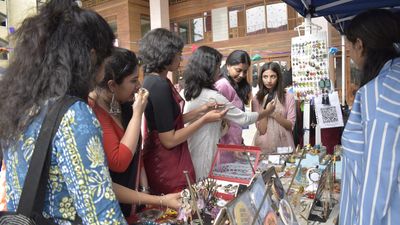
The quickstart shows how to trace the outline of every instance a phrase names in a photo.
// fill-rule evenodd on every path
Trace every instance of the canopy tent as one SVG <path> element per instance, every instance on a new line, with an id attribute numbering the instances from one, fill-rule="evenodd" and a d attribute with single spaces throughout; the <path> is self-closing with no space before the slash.
<path id="1" fill-rule="evenodd" d="M 306 18 L 304 24 L 305 30 L 305 34 L 311 34 L 312 28 L 311 18 L 324 16 L 342 35 L 342 92 L 341 101 L 342 105 L 345 105 L 345 69 L 346 59 L 345 42 L 344 31 L 347 23 L 358 14 L 369 9 L 380 8 L 388 8 L 393 11 L 400 12 L 400 0 L 281 0 L 291 6 L 301 15 Z M 309 132 L 304 132 L 304 143 L 309 143 Z M 305 130 L 309 129 L 308 122 L 303 125 Z M 304 114 L 304 118 L 310 118 L 305 109 Z"/>
<path id="2" fill-rule="evenodd" d="M 396 12 L 400 12 L 400 0 L 281 0 L 293 8 L 306 19 L 306 27 L 311 24 L 311 18 L 324 16 L 342 35 L 342 81 L 345 81 L 345 39 L 343 35 L 346 25 L 354 16 L 369 9 L 378 8 L 387 8 Z M 342 82 L 342 90 L 345 94 L 345 82 Z M 342 104 L 344 105 L 345 101 L 345 97 L 343 93 L 342 98 Z"/>
<path id="3" fill-rule="evenodd" d="M 395 11 L 400 11 L 400 0 L 282 0 L 286 3 L 291 6 L 300 14 L 304 17 L 319 17 L 324 16 L 330 24 L 331 23 L 342 35 L 347 21 L 348 23 L 354 16 L 361 12 L 369 9 L 378 8 L 388 8 Z"/>

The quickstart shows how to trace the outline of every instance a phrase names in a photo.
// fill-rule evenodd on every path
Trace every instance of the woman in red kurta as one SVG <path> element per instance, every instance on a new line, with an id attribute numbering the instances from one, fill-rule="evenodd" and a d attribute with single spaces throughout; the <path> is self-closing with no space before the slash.
<path id="1" fill-rule="evenodd" d="M 147 102 L 148 93 L 145 91 L 138 91 L 140 87 L 137 72 L 137 59 L 134 53 L 126 49 L 116 48 L 113 52 L 111 57 L 106 61 L 104 79 L 99 83 L 94 92 L 91 93 L 89 102 L 98 119 L 103 130 L 103 143 L 111 175 L 113 182 L 132 189 L 138 189 L 140 152 L 141 147 L 140 134 L 141 118 Z M 159 204 L 163 201 L 159 196 L 139 195 L 136 201 L 139 202 L 153 204 Z M 178 195 L 172 195 L 163 197 L 165 205 L 175 208 L 179 205 L 178 199 Z M 122 210 L 125 216 L 129 216 L 131 211 L 131 204 L 121 204 Z"/>

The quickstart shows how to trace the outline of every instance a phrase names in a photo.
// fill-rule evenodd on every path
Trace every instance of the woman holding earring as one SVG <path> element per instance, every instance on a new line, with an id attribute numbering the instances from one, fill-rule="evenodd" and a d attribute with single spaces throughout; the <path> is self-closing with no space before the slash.
<path id="1" fill-rule="evenodd" d="M 186 140 L 190 136 L 204 124 L 220 120 L 225 115 L 226 111 L 213 110 L 209 111 L 208 105 L 204 105 L 190 112 L 183 114 L 184 101 L 174 87 L 167 77 L 168 72 L 177 70 L 181 60 L 181 55 L 184 44 L 180 37 L 165 29 L 159 28 L 148 32 L 143 38 L 140 43 L 140 57 L 142 61 L 145 74 L 143 86 L 150 92 L 148 103 L 145 110 L 148 133 L 146 135 L 144 143 L 144 163 L 150 187 L 150 191 L 155 194 L 168 193 L 179 191 L 187 186 L 187 182 L 183 172 L 187 171 L 192 182 L 194 182 L 196 177 Z M 184 122 L 195 121 L 188 126 L 184 127 Z"/>
<path id="2" fill-rule="evenodd" d="M 294 144 L 292 132 L 296 117 L 294 95 L 286 92 L 283 86 L 283 80 L 281 68 L 279 64 L 274 62 L 269 62 L 264 64 L 261 68 L 258 81 L 259 83 L 259 90 L 252 101 L 252 111 L 258 112 L 263 109 L 265 105 L 271 100 L 274 99 L 276 103 L 274 113 L 256 123 L 257 131 L 254 138 L 254 145 L 259 146 L 263 152 L 269 154 L 276 153 L 278 147 L 291 147 L 294 151 Z"/>
<path id="3" fill-rule="evenodd" d="M 148 93 L 145 89 L 140 89 L 140 84 L 138 79 L 137 66 L 138 61 L 135 54 L 127 49 L 119 48 L 115 48 L 110 57 L 106 60 L 104 78 L 90 95 L 89 102 L 98 119 L 103 130 L 103 144 L 110 170 L 110 174 L 113 182 L 131 189 L 138 190 L 139 181 L 139 160 L 141 152 L 141 118 L 147 103 Z M 137 198 L 129 204 L 120 204 L 123 214 L 127 217 L 131 214 L 131 203 L 159 204 L 160 197 L 137 193 Z M 170 207 L 177 208 L 179 204 L 177 195 L 171 196 L 167 195 L 164 203 Z M 122 104 L 130 105 L 130 107 L 121 107 Z"/>

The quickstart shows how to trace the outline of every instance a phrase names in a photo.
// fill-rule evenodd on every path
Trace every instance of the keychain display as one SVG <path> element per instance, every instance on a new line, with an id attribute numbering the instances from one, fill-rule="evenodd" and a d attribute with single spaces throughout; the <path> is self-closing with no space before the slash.
<path id="1" fill-rule="evenodd" d="M 326 39 L 326 33 L 322 32 L 317 35 L 312 35 L 292 38 L 292 44 L 291 48 L 293 85 L 296 99 L 301 100 L 311 99 L 312 97 L 326 92 L 331 90 L 331 83 L 329 79 L 329 71 L 328 67 L 329 63 L 328 58 L 328 53 Z"/>

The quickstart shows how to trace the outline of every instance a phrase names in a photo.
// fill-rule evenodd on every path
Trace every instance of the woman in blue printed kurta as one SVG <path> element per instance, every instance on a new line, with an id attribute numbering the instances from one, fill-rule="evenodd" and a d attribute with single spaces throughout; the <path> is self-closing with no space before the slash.
<path id="1" fill-rule="evenodd" d="M 351 113 L 342 136 L 343 152 L 343 165 L 342 188 L 340 203 L 340 224 L 344 225 L 365 224 L 377 225 L 384 224 L 399 224 L 400 216 L 400 90 L 400 22 L 392 13 L 386 10 L 372 10 L 356 16 L 346 30 L 346 36 L 350 44 L 350 56 L 363 72 L 362 86 L 357 92 Z"/>
<path id="2" fill-rule="evenodd" d="M 49 190 L 46 192 L 44 214 L 56 219 L 60 223 L 65 220 L 74 220 L 76 213 L 81 216 L 84 222 L 88 224 L 125 224 L 113 191 L 102 145 L 102 135 L 99 122 L 88 105 L 82 102 L 77 102 L 66 112 L 54 137 L 49 179 Z M 33 151 L 46 110 L 44 109 L 32 122 L 25 132 L 21 135 L 16 144 L 5 151 L 4 159 L 7 165 L 7 208 L 11 211 L 16 211 Z"/>
<path id="3" fill-rule="evenodd" d="M 94 12 L 80 8 L 74 0 L 51 0 L 41 8 L 38 14 L 25 20 L 15 34 L 16 45 L 13 58 L 5 75 L 0 81 L 0 141 L 6 165 L 7 193 L 7 206 L 9 211 L 16 211 L 19 203 L 24 183 L 38 135 L 49 105 L 66 94 L 86 100 L 96 81 L 102 80 L 104 59 L 110 55 L 113 45 L 114 35 L 106 21 Z M 58 224 L 71 224 L 78 215 L 84 224 L 126 224 L 113 191 L 102 144 L 102 135 L 99 123 L 86 103 L 80 101 L 73 104 L 64 115 L 53 139 L 50 171 L 42 214 Z"/>

